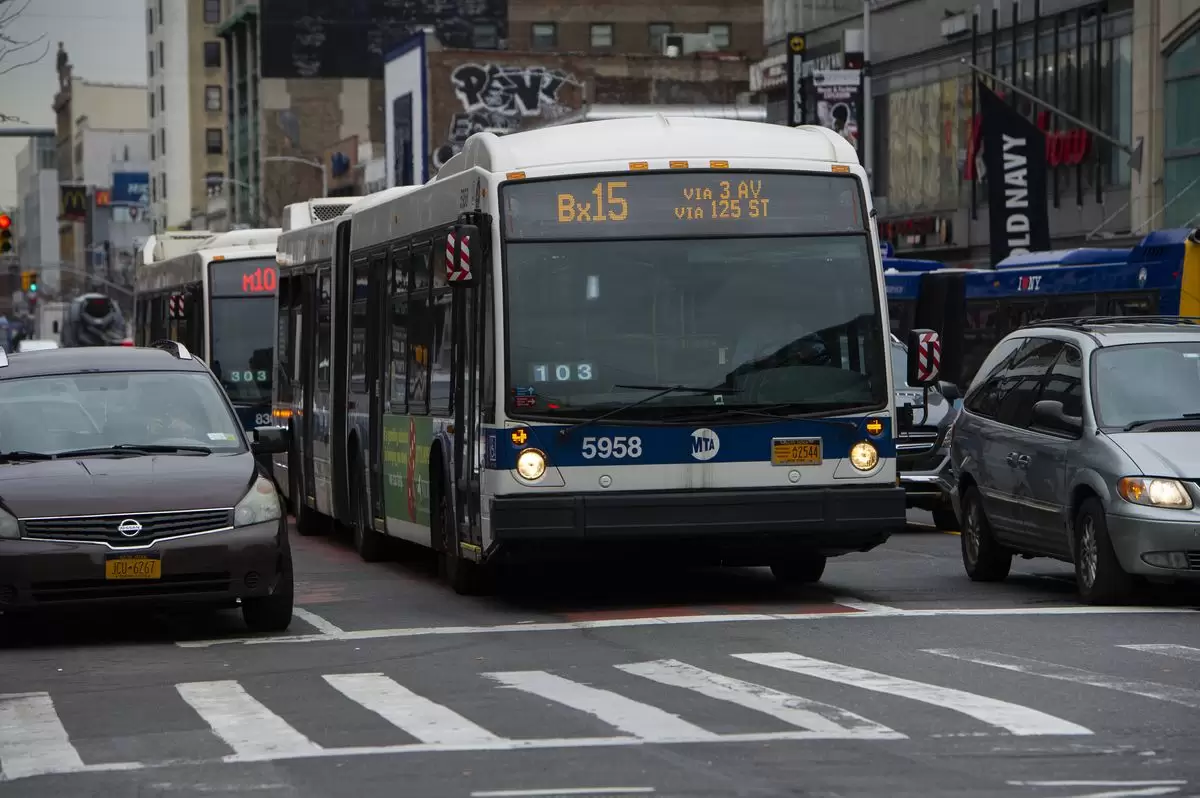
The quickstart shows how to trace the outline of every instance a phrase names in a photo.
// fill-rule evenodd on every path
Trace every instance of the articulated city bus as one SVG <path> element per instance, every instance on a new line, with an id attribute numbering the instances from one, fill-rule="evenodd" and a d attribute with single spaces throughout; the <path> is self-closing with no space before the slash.
<path id="1" fill-rule="evenodd" d="M 894 405 L 885 286 L 866 176 L 851 145 L 832 131 L 735 121 L 656 116 L 555 127 L 506 135 L 476 134 L 427 185 L 393 189 L 353 202 L 340 217 L 280 237 L 280 343 L 290 382 L 275 384 L 275 411 L 293 430 L 288 472 L 300 516 L 349 525 L 364 559 L 379 557 L 385 537 L 403 538 L 439 552 L 445 579 L 459 592 L 478 590 L 494 563 L 580 555 L 770 566 L 781 581 L 819 580 L 827 557 L 872 549 L 904 525 L 905 498 L 897 479 L 892 429 Z M 937 378 L 936 335 L 926 331 L 911 350 L 912 385 Z"/>
<path id="2" fill-rule="evenodd" d="M 178 341 L 207 363 L 225 388 L 246 429 L 271 425 L 271 387 L 273 383 L 275 330 L 274 309 L 277 285 L 276 244 L 280 229 L 237 230 L 199 237 L 194 233 L 150 237 L 135 276 L 134 340 L 140 347 L 165 338 Z"/>

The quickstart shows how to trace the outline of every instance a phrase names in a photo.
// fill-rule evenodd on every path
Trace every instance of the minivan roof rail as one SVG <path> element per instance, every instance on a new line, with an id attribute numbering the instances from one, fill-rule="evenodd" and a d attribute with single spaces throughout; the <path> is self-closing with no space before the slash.
<path id="1" fill-rule="evenodd" d="M 194 358 L 183 344 L 169 339 L 161 339 L 150 344 L 150 347 L 170 352 L 178 359 L 185 360 L 190 360 Z"/>

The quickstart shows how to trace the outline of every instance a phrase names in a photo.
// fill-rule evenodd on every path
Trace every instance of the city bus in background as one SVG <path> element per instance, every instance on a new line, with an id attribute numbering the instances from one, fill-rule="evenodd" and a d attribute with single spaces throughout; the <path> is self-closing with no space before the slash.
<path id="1" fill-rule="evenodd" d="M 506 135 L 474 134 L 427 185 L 393 189 L 356 201 L 338 218 L 280 238 L 279 350 L 288 352 L 288 390 L 276 389 L 276 406 L 291 396 L 292 463 L 325 445 L 348 462 L 346 494 L 325 504 L 309 490 L 338 469 L 317 459 L 291 482 L 304 484 L 303 511 L 349 522 L 364 559 L 381 557 L 386 536 L 404 539 L 439 552 L 442 576 L 459 593 L 482 589 L 494 564 L 586 555 L 591 563 L 610 553 L 617 568 L 631 559 L 771 566 L 778 579 L 798 584 L 820 579 L 827 557 L 875 548 L 906 523 L 904 492 L 898 487 L 892 430 L 894 401 L 883 272 L 866 177 L 853 146 L 829 129 L 660 116 L 551 127 Z M 936 378 L 936 333 L 913 345 L 908 367 L 922 384 Z M 294 403 L 335 390 L 346 390 L 345 423 L 333 394 L 328 415 Z"/>
<path id="2" fill-rule="evenodd" d="M 944 268 L 944 264 L 932 260 L 897 258 L 885 254 L 882 261 L 884 270 L 891 332 L 897 336 L 904 337 L 914 326 L 917 299 L 919 292 L 921 274 Z"/>
<path id="3" fill-rule="evenodd" d="M 1133 247 L 1060 250 L 1011 256 L 992 269 L 939 269 L 915 275 L 900 272 L 887 274 L 889 297 L 912 301 L 913 314 L 893 318 L 893 331 L 902 338 L 911 327 L 935 329 L 942 333 L 943 378 L 965 388 L 997 341 L 1021 326 L 1040 319 L 1086 316 L 1200 316 L 1200 232 L 1188 228 L 1152 232 Z"/>
<path id="4" fill-rule="evenodd" d="M 344 241 L 342 259 L 335 258 L 335 245 L 348 219 L 342 215 L 361 197 L 338 197 L 292 204 L 285 207 L 282 231 L 275 250 L 280 279 L 274 316 L 277 341 L 277 379 L 273 386 L 272 413 L 275 425 L 292 428 L 292 451 L 273 457 L 277 484 L 287 498 L 302 536 L 327 530 L 331 526 L 350 527 L 346 433 L 347 425 L 360 422 L 366 405 L 349 399 L 349 316 L 367 297 L 351 301 Z"/>
<path id="5" fill-rule="evenodd" d="M 246 430 L 271 424 L 271 388 L 273 383 L 275 330 L 273 308 L 277 286 L 276 245 L 279 228 L 239 230 L 223 233 L 152 236 L 146 243 L 135 275 L 134 340 L 141 347 L 162 339 L 176 340 L 205 361 L 225 388 Z"/>

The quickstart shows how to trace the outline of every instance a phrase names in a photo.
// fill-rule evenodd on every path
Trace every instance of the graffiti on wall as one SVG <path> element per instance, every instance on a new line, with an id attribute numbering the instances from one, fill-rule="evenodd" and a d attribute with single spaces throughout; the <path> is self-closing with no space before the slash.
<path id="1" fill-rule="evenodd" d="M 451 75 L 451 82 L 462 109 L 451 117 L 446 141 L 432 153 L 433 166 L 437 169 L 461 149 L 467 138 L 476 133 L 485 131 L 501 135 L 517 131 L 527 117 L 557 117 L 573 110 L 560 100 L 559 95 L 564 86 L 579 86 L 578 81 L 564 71 L 537 66 L 521 66 L 465 63 L 456 67 Z"/>

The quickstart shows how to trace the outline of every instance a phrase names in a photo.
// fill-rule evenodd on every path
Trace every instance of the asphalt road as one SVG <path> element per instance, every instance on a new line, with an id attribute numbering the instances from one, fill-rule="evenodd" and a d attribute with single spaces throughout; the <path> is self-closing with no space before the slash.
<path id="1" fill-rule="evenodd" d="M 1080 608 L 1066 565 L 1021 560 L 1003 585 L 972 585 L 961 572 L 957 537 L 915 526 L 874 552 L 832 560 L 820 586 L 783 590 L 763 570 L 593 573 L 582 567 L 509 583 L 495 597 L 461 598 L 437 583 L 431 558 L 400 548 L 394 561 L 365 565 L 341 539 L 295 539 L 299 610 L 289 635 L 249 638 L 236 613 L 188 616 L 80 614 L 30 624 L 0 623 L 0 797 L 41 798 L 259 795 L 298 797 L 509 798 L 519 796 L 886 796 L 1026 796 L 1036 798 L 1200 795 L 1200 596 L 1154 591 L 1137 608 Z"/>

